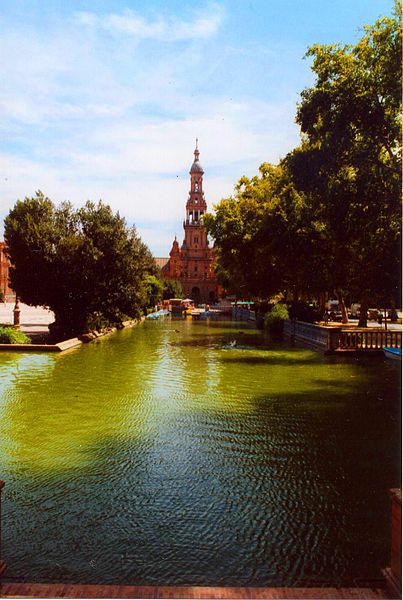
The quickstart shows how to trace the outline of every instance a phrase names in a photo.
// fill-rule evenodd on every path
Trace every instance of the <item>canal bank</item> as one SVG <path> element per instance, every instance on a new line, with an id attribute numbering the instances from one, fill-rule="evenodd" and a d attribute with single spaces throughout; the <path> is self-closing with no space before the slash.
<path id="1" fill-rule="evenodd" d="M 8 564 L 9 581 L 150 585 L 348 587 L 380 577 L 380 568 L 389 565 L 390 525 L 389 488 L 400 485 L 399 453 L 400 443 L 399 370 L 382 359 L 375 370 L 366 358 L 339 361 L 310 350 L 269 342 L 262 333 L 236 322 L 147 321 L 135 329 L 115 333 L 106 344 L 87 345 L 67 355 L 4 355 L 0 357 L 2 435 L 0 441 L 0 477 L 6 481 L 3 510 L 3 556 Z"/>
<path id="2" fill-rule="evenodd" d="M 88 343 L 110 335 L 118 330 L 133 327 L 144 321 L 145 316 L 138 319 L 133 319 L 122 322 L 120 327 L 108 327 L 100 331 L 92 331 L 73 338 L 62 340 L 57 343 L 51 343 L 50 338 L 49 326 L 54 320 L 54 314 L 50 311 L 41 307 L 34 307 L 23 304 L 19 304 L 17 325 L 14 325 L 15 318 L 14 313 L 15 303 L 0 303 L 0 323 L 4 326 L 16 327 L 28 336 L 31 340 L 30 344 L 5 344 L 0 343 L 0 352 L 56 352 L 56 353 L 69 351 L 78 348 L 84 343 Z"/>

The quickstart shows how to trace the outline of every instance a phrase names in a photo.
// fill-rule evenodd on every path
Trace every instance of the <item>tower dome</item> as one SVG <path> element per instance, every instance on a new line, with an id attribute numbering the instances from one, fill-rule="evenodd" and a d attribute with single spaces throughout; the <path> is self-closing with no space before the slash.
<path id="1" fill-rule="evenodd" d="M 190 174 L 194 173 L 198 173 L 203 174 L 204 172 L 203 168 L 199 161 L 199 160 L 198 139 L 196 137 L 196 147 L 194 153 L 194 161 L 190 169 Z"/>

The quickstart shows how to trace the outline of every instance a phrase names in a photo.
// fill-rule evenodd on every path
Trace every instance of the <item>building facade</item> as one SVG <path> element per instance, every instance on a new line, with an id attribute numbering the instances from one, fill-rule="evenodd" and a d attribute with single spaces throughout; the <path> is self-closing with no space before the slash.
<path id="1" fill-rule="evenodd" d="M 204 171 L 199 161 L 199 153 L 197 139 L 194 154 L 194 160 L 190 170 L 190 189 L 187 201 L 185 218 L 183 222 L 184 234 L 184 239 L 181 247 L 175 237 L 169 256 L 169 260 L 162 270 L 165 277 L 180 281 L 186 297 L 191 298 L 197 303 L 214 303 L 218 298 L 219 290 L 214 270 L 214 251 L 209 245 L 207 233 L 202 224 L 201 218 L 208 208 L 204 195 L 203 186 L 203 179 Z"/>

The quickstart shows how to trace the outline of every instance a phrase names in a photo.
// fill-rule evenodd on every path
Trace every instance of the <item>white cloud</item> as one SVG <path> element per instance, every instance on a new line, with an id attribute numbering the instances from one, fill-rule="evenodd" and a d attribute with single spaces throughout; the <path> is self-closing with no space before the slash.
<path id="1" fill-rule="evenodd" d="M 141 223 L 145 241 L 156 254 L 164 255 L 163 246 L 176 233 L 181 238 L 183 214 L 189 188 L 189 169 L 192 163 L 195 137 L 199 136 L 200 159 L 205 171 L 205 193 L 209 208 L 223 197 L 230 195 L 236 182 L 241 175 L 252 176 L 264 160 L 275 162 L 299 141 L 297 129 L 292 122 L 293 104 L 278 107 L 259 102 L 232 105 L 218 101 L 206 102 L 203 116 L 178 120 L 138 119 L 134 122 L 123 120 L 101 123 L 92 131 L 86 131 L 82 141 L 78 133 L 65 140 L 52 140 L 42 148 L 34 147 L 36 156 L 22 158 L 5 153 L 0 159 L 0 213 L 4 216 L 15 201 L 40 189 L 57 203 L 67 199 L 80 206 L 88 199 L 97 200 L 101 198 L 126 217 L 129 223 Z M 164 224 L 170 226 L 170 232 L 160 233 L 164 231 Z M 154 226 L 156 234 L 150 233 Z"/>
<path id="2" fill-rule="evenodd" d="M 138 39 L 152 39 L 167 42 L 172 42 L 209 37 L 217 32 L 223 19 L 223 8 L 216 3 L 209 6 L 208 16 L 197 17 L 192 20 L 186 21 L 171 17 L 160 16 L 154 20 L 149 20 L 131 10 L 126 10 L 121 14 L 110 14 L 101 17 L 92 12 L 76 12 L 76 20 L 78 24 L 89 27 L 96 28 L 115 33 L 123 33 L 133 36 Z"/>
<path id="3" fill-rule="evenodd" d="M 219 5 L 212 5 L 206 16 L 178 19 L 162 16 L 153 20 L 133 13 L 102 17 L 92 13 L 79 13 L 80 27 L 72 20 L 50 30 L 45 37 L 38 31 L 15 27 L 0 39 L 0 63 L 6 84 L 0 88 L 0 134 L 4 141 L 0 158 L 0 216 L 4 217 L 16 199 L 33 195 L 39 188 L 57 203 L 68 198 L 76 205 L 101 198 L 138 227 L 155 253 L 166 256 L 174 234 L 182 237 L 182 222 L 189 185 L 188 171 L 192 161 L 195 138 L 199 137 L 202 163 L 205 169 L 205 193 L 209 208 L 222 197 L 230 195 L 237 180 L 243 174 L 253 176 L 263 160 L 275 162 L 298 142 L 298 131 L 293 122 L 295 109 L 292 98 L 286 101 L 257 99 L 249 88 L 236 91 L 232 99 L 225 89 L 219 93 L 210 83 L 216 72 L 224 74 L 236 55 L 219 40 L 220 52 L 210 51 L 211 40 L 207 37 L 217 30 L 223 17 Z M 155 54 L 151 59 L 136 38 L 155 39 Z M 132 28 L 125 37 L 105 35 L 106 29 L 127 27 Z M 174 39 L 185 41 L 179 48 L 174 44 L 159 44 Z"/>

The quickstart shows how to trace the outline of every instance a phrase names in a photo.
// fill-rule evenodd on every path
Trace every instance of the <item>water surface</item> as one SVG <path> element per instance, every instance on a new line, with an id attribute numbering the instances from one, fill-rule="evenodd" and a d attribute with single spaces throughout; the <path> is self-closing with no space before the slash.
<path id="1" fill-rule="evenodd" d="M 63 355 L 0 354 L 0 479 L 7 481 L 3 494 L 3 558 L 8 562 L 8 577 L 22 580 L 146 584 L 291 585 L 344 585 L 379 577 L 379 568 L 389 563 L 389 488 L 400 484 L 400 386 L 398 365 L 380 358 L 342 359 L 266 341 L 261 333 L 234 322 L 198 322 L 167 320 L 148 322 Z M 228 343 L 237 340 L 235 349 Z"/>

